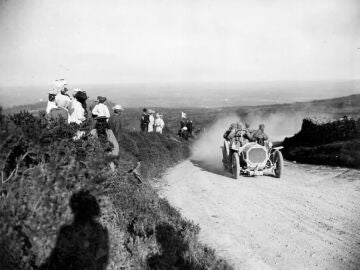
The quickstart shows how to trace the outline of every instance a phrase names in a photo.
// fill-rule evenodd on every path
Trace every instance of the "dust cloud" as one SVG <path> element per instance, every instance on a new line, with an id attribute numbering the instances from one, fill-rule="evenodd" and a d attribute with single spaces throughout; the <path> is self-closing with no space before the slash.
<path id="1" fill-rule="evenodd" d="M 271 141 L 282 141 L 286 137 L 290 137 L 299 131 L 300 131 L 303 118 L 309 116 L 304 112 L 300 112 L 288 114 L 284 113 L 273 113 L 266 115 L 256 112 L 251 112 L 242 119 L 236 115 L 231 115 L 220 118 L 209 128 L 207 128 L 197 141 L 193 144 L 191 160 L 200 163 L 202 165 L 215 170 L 222 170 L 222 153 L 220 148 L 223 144 L 223 135 L 232 123 L 241 122 L 250 124 L 250 128 L 254 129 L 258 129 L 259 124 L 264 124 L 266 133 L 269 137 Z"/>
<path id="2" fill-rule="evenodd" d="M 291 137 L 296 133 L 300 131 L 301 127 L 302 121 L 308 115 L 298 112 L 300 113 L 274 113 L 267 115 L 260 115 L 256 113 L 249 114 L 243 121 L 250 124 L 250 129 L 258 129 L 259 124 L 265 124 L 265 132 L 269 137 L 271 141 L 283 141 L 287 137 Z"/>
<path id="3" fill-rule="evenodd" d="M 211 167 L 212 169 L 221 170 L 222 168 L 222 153 L 220 148 L 223 144 L 223 136 L 224 132 L 228 129 L 231 123 L 235 123 L 240 121 L 239 117 L 235 115 L 230 115 L 225 117 L 218 119 L 211 127 L 206 129 L 205 131 L 200 137 L 193 145 L 191 152 L 191 159 L 197 162 L 201 162 L 203 166 Z"/>

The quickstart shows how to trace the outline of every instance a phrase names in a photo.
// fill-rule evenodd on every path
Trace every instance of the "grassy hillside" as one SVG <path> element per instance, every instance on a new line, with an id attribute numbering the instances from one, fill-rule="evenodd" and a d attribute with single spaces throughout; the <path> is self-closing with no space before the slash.
<path id="1" fill-rule="evenodd" d="M 265 120 L 270 116 L 279 114 L 284 115 L 288 115 L 289 119 L 293 116 L 298 115 L 302 119 L 306 117 L 319 116 L 324 116 L 330 118 L 338 118 L 346 115 L 351 116 L 356 118 L 360 117 L 360 94 L 337 98 L 283 104 L 249 106 L 217 107 L 206 108 L 190 107 L 176 108 L 152 107 L 157 111 L 163 114 L 168 127 L 172 130 L 176 130 L 179 124 L 181 112 L 185 111 L 194 122 L 194 127 L 203 128 L 211 124 L 216 120 L 230 114 L 234 114 L 239 116 L 246 120 L 251 120 L 254 116 L 261 117 Z M 125 127 L 130 130 L 139 129 L 139 118 L 141 114 L 142 108 L 125 108 L 123 115 Z M 40 102 L 34 104 L 17 106 L 4 110 L 4 114 L 13 114 L 25 110 L 35 114 L 46 108 L 46 102 Z M 109 108 L 114 104 L 108 101 Z M 300 131 L 301 121 L 297 129 Z"/>
<path id="2" fill-rule="evenodd" d="M 2 173 L 2 182 L 0 188 L 0 269 L 108 269 L 230 269 L 227 263 L 217 258 L 213 250 L 197 242 L 198 226 L 182 218 L 179 213 L 164 200 L 160 198 L 148 183 L 152 178 L 160 175 L 163 171 L 188 155 L 187 145 L 176 140 L 170 133 L 163 135 L 125 131 L 120 138 L 120 158 L 112 158 L 106 153 L 112 148 L 107 143 L 89 136 L 76 141 L 72 139 L 77 127 L 59 122 L 49 126 L 43 117 L 23 112 L 18 114 L 5 116 L 0 113 L 0 165 Z M 88 132 L 90 123 L 86 123 L 82 128 Z M 141 167 L 134 170 L 138 161 L 141 161 Z"/>

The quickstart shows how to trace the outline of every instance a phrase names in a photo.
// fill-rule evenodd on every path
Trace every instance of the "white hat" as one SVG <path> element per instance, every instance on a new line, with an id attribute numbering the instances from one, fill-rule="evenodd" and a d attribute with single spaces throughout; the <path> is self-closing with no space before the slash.
<path id="1" fill-rule="evenodd" d="M 124 110 L 121 105 L 118 104 L 114 106 L 113 109 L 114 110 L 118 110 L 123 111 Z"/>
<path id="2" fill-rule="evenodd" d="M 54 81 L 53 84 L 53 88 L 57 91 L 62 91 L 67 83 L 65 79 L 58 79 Z"/>
<path id="3" fill-rule="evenodd" d="M 57 95 L 57 91 L 53 88 L 51 88 L 48 90 L 48 94 L 55 95 Z"/>
<path id="4" fill-rule="evenodd" d="M 78 88 L 76 88 L 72 90 L 74 92 L 72 94 L 73 96 L 76 95 L 77 91 L 78 92 L 82 90 Z"/>
<path id="5" fill-rule="evenodd" d="M 154 114 L 156 112 L 154 110 L 150 109 L 148 109 L 148 113 L 150 114 Z"/>

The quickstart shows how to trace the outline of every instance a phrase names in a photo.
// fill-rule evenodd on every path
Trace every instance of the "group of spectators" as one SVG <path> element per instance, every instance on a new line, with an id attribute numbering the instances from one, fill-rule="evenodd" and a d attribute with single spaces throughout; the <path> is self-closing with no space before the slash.
<path id="1" fill-rule="evenodd" d="M 223 138 L 228 141 L 230 142 L 235 141 L 239 141 L 241 145 L 243 145 L 248 142 L 256 142 L 259 144 L 264 146 L 266 141 L 269 139 L 266 133 L 265 132 L 265 126 L 264 124 L 260 124 L 258 129 L 257 130 L 251 129 L 250 124 L 246 123 L 245 124 L 241 123 L 233 123 L 225 133 L 224 132 Z"/>
<path id="2" fill-rule="evenodd" d="M 92 119 L 91 123 L 92 134 L 100 135 L 99 132 L 107 134 L 111 129 L 112 137 L 119 138 L 122 129 L 121 116 L 123 110 L 122 106 L 118 104 L 113 107 L 113 112 L 111 115 L 108 107 L 105 103 L 107 99 L 102 96 L 98 96 L 94 104 L 90 105 L 88 111 L 87 103 L 88 97 L 86 91 L 79 89 L 74 89 L 70 96 L 66 81 L 64 79 L 54 80 L 53 86 L 48 90 L 48 101 L 46 109 L 46 117 L 50 123 L 60 118 L 61 118 L 67 123 L 81 125 L 86 119 Z M 81 136 L 83 133 L 79 131 L 77 136 Z"/>
<path id="3" fill-rule="evenodd" d="M 153 110 L 144 108 L 140 120 L 140 127 L 141 131 L 146 132 L 156 132 L 162 134 L 164 129 L 165 123 L 163 119 L 163 115 L 157 113 Z"/>

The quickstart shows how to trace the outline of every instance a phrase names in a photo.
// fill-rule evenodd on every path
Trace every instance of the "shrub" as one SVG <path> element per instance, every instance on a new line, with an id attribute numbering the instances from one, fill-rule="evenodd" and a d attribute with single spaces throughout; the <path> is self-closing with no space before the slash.
<path id="1" fill-rule="evenodd" d="M 0 269 L 37 269 L 49 257 L 54 246 L 60 226 L 71 222 L 71 213 L 69 207 L 69 200 L 71 195 L 81 190 L 87 190 L 101 202 L 102 210 L 101 220 L 107 227 L 115 225 L 112 234 L 117 236 L 110 240 L 111 249 L 108 269 L 115 269 L 121 265 L 134 269 L 140 269 L 148 266 L 150 258 L 158 255 L 174 268 L 183 269 L 208 269 L 210 265 L 216 265 L 215 269 L 226 269 L 227 264 L 217 259 L 213 251 L 199 244 L 195 238 L 200 228 L 191 222 L 183 219 L 178 212 L 156 194 L 148 183 L 149 179 L 160 175 L 162 171 L 188 155 L 187 145 L 174 140 L 171 135 L 148 134 L 125 131 L 120 139 L 120 158 L 110 159 L 107 154 L 107 148 L 98 140 L 88 136 L 76 141 L 72 139 L 79 127 L 59 121 L 48 125 L 43 116 L 37 117 L 25 112 L 5 117 L 0 115 L 1 127 L 0 164 L 2 171 L 2 183 L 0 189 Z M 170 239 L 175 239 L 178 244 L 169 258 L 164 255 L 159 238 L 162 233 Z M 140 159 L 142 177 L 132 171 Z M 88 132 L 93 123 L 87 122 L 80 128 Z"/>

